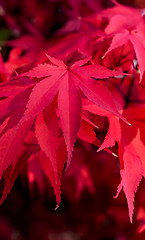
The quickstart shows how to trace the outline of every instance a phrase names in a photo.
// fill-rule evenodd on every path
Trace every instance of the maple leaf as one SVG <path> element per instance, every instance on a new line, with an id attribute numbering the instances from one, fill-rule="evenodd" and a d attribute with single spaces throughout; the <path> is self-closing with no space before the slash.
<path id="1" fill-rule="evenodd" d="M 127 28 L 131 29 L 137 26 L 137 25 L 140 26 L 140 30 L 142 25 L 143 29 L 143 19 L 141 13 L 142 12 L 138 9 L 137 9 L 127 6 L 121 4 L 116 1 L 113 0 L 112 2 L 116 5 L 115 6 L 111 8 L 108 8 L 104 10 L 101 12 L 102 16 L 108 18 L 110 21 L 106 28 L 106 32 L 108 33 L 113 32 L 117 32 L 118 30 L 122 30 L 123 28 Z M 114 21 L 119 19 L 120 17 L 120 21 Z M 140 25 L 138 25 L 139 23 L 140 21 Z M 114 25 L 112 24 L 115 23 Z"/>
<path id="2" fill-rule="evenodd" d="M 102 15 L 107 17 L 108 19 L 109 17 L 109 22 L 105 29 L 105 31 L 108 37 L 112 38 L 112 41 L 110 46 L 104 56 L 104 57 L 111 51 L 125 44 L 129 41 L 132 43 L 135 52 L 139 67 L 140 73 L 140 82 L 141 82 L 145 68 L 145 62 L 144 58 L 145 50 L 145 27 L 144 20 L 139 10 L 123 6 L 119 4 L 114 1 L 116 5 L 114 8 L 105 10 L 103 11 Z"/>
<path id="3" fill-rule="evenodd" d="M 144 119 L 144 115 L 145 111 L 144 108 L 130 108 L 124 111 L 124 116 L 132 123 L 132 127 L 125 124 L 110 113 L 109 114 L 105 111 L 100 109 L 95 105 L 91 103 L 84 105 L 83 109 L 91 112 L 94 114 L 99 114 L 103 116 L 107 116 L 109 121 L 109 126 L 108 131 L 103 143 L 98 150 L 98 152 L 103 149 L 108 148 L 114 146 L 116 141 L 118 144 L 118 152 L 120 163 L 121 170 L 120 171 L 121 177 L 122 179 L 120 185 L 119 183 L 116 198 L 123 187 L 124 192 L 126 196 L 129 210 L 129 215 L 131 223 L 132 221 L 133 214 L 134 208 L 134 196 L 140 182 L 143 176 L 145 176 L 145 163 L 144 158 L 145 152 L 144 143 L 145 143 L 144 139 L 144 135 L 139 133 L 144 133 L 144 126 L 141 121 Z"/>
<path id="4" fill-rule="evenodd" d="M 48 56 L 49 61 L 50 60 L 51 64 L 47 63 L 41 64 L 36 67 L 28 72 L 22 75 L 33 78 L 45 78 L 37 83 L 31 92 L 27 106 L 23 116 L 20 121 L 20 125 L 24 122 L 32 117 L 35 117 L 39 112 L 43 111 L 45 107 L 49 105 L 58 92 L 58 109 L 61 122 L 61 125 L 67 148 L 68 156 L 67 166 L 69 165 L 75 141 L 76 141 L 78 132 L 80 127 L 81 113 L 82 109 L 80 89 L 84 94 L 87 98 L 99 106 L 114 114 L 122 119 L 127 122 L 118 112 L 115 105 L 111 95 L 107 88 L 101 83 L 96 81 L 91 78 L 103 78 L 112 77 L 120 74 L 120 72 L 112 71 L 102 66 L 98 65 L 86 65 L 89 60 L 87 59 L 81 60 L 75 63 L 69 68 L 65 65 L 63 61 L 55 59 L 55 58 Z"/>
<path id="5" fill-rule="evenodd" d="M 117 141 L 119 145 L 119 155 L 121 167 L 121 177 L 122 179 L 120 185 L 118 186 L 117 195 L 118 195 L 122 188 L 122 186 L 127 199 L 129 211 L 130 220 L 132 223 L 132 219 L 134 208 L 134 196 L 140 182 L 145 173 L 144 162 L 144 153 L 145 155 L 144 145 L 140 138 L 139 130 L 133 127 L 132 126 L 130 130 L 121 124 L 121 132 L 117 138 L 116 138 L 114 134 L 114 140 L 118 140 Z M 104 140 L 106 140 L 103 145 L 106 146 L 106 143 L 110 144 L 109 143 L 107 138 Z M 110 131 L 114 126 L 111 127 L 112 124 L 110 124 Z M 126 132 L 128 132 L 128 135 L 126 135 Z"/>

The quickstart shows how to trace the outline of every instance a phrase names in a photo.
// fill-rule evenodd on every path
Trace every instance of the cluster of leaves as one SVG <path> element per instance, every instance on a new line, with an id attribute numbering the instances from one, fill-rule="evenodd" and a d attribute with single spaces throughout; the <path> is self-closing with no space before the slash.
<path id="1" fill-rule="evenodd" d="M 16 179 L 27 163 L 29 181 L 33 182 L 35 178 L 41 186 L 42 168 L 49 179 L 54 190 L 58 207 L 61 200 L 61 180 L 62 172 L 74 167 L 77 184 L 77 199 L 86 185 L 93 194 L 95 190 L 88 170 L 84 163 L 84 155 L 82 150 L 87 142 L 91 149 L 95 149 L 96 153 L 103 150 L 114 156 L 119 158 L 121 181 L 118 187 L 117 196 L 122 188 L 127 199 L 130 221 L 132 221 L 134 206 L 134 196 L 140 182 L 145 175 L 145 134 L 145 81 L 144 77 L 145 65 L 145 26 L 144 11 L 124 6 L 113 0 L 114 6 L 101 11 L 101 3 L 97 1 L 76 1 L 70 0 L 63 3 L 59 1 L 51 1 L 52 12 L 49 16 L 50 10 L 35 1 L 25 1 L 26 6 L 31 5 L 27 9 L 20 5 L 20 13 L 29 9 L 28 13 L 14 17 L 9 8 L 10 1 L 3 1 L 1 9 L 1 18 L 5 18 L 5 23 L 12 30 L 10 39 L 2 43 L 2 51 L 10 51 L 0 56 L 0 177 L 5 180 L 4 187 L 0 203 L 4 202 Z M 59 13 L 56 22 L 49 20 L 55 16 L 56 5 L 64 13 L 64 18 L 59 22 Z M 75 159 L 76 165 L 71 165 L 71 158 Z M 16 0 L 11 2 L 15 5 Z M 7 53 L 8 58 L 4 59 Z M 16 39 L 15 35 L 19 35 Z"/>

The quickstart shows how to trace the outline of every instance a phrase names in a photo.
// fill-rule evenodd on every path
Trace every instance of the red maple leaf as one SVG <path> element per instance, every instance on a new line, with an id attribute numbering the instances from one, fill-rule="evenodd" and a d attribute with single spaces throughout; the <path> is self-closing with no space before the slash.
<path id="1" fill-rule="evenodd" d="M 69 165 L 73 150 L 74 144 L 77 138 L 77 134 L 79 130 L 80 126 L 81 113 L 82 109 L 81 102 L 81 95 L 79 89 L 82 91 L 87 98 L 102 108 L 112 113 L 126 121 L 118 112 L 115 105 L 111 95 L 107 88 L 99 82 L 92 79 L 93 78 L 103 78 L 112 77 L 121 74 L 118 72 L 112 71 L 101 66 L 92 64 L 86 65 L 88 63 L 88 59 L 81 60 L 77 62 L 70 67 L 66 66 L 63 61 L 48 56 L 49 61 L 50 59 L 51 64 L 47 63 L 41 64 L 36 67 L 28 72 L 22 75 L 33 78 L 45 78 L 37 83 L 31 92 L 27 106 L 19 125 L 31 118 L 34 117 L 47 106 L 49 105 L 58 92 L 58 109 L 61 122 L 63 133 L 67 147 L 68 156 L 68 160 L 67 165 Z"/>
<path id="2" fill-rule="evenodd" d="M 134 196 L 140 182 L 143 176 L 145 176 L 145 162 L 144 160 L 145 150 L 144 146 L 145 142 L 144 133 L 145 133 L 144 129 L 144 125 L 142 122 L 145 112 L 144 108 L 129 108 L 126 110 L 124 110 L 123 116 L 131 122 L 132 126 L 129 126 L 118 119 L 114 115 L 110 114 L 103 110 L 99 110 L 96 105 L 90 103 L 84 106 L 84 109 L 91 112 L 95 114 L 99 114 L 103 116 L 107 116 L 109 121 L 109 125 L 108 132 L 106 136 L 104 141 L 98 151 L 100 151 L 105 148 L 108 148 L 114 146 L 116 141 L 118 144 L 118 152 L 120 163 L 121 170 L 120 171 L 122 180 L 118 187 L 117 196 L 123 187 L 123 189 L 127 199 L 129 211 L 130 220 L 132 223 L 132 219 L 134 207 Z"/>
<path id="3" fill-rule="evenodd" d="M 7 62 L 3 62 L 0 55 L 0 101 L 0 177 L 4 176 L 5 184 L 0 204 L 4 201 L 16 178 L 28 162 L 39 163 L 37 168 L 41 167 L 49 179 L 53 187 L 58 206 L 61 200 L 61 177 L 64 166 L 69 167 L 75 144 L 80 148 L 82 141 L 86 148 L 85 142 L 89 143 L 99 147 L 98 151 L 104 150 L 115 155 L 112 149 L 107 149 L 118 143 L 118 153 L 120 164 L 121 183 L 118 188 L 118 194 L 123 187 L 128 203 L 130 220 L 132 221 L 134 206 L 134 197 L 141 179 L 145 175 L 144 148 L 145 142 L 144 133 L 144 119 L 145 113 L 143 108 L 127 107 L 130 101 L 144 104 L 144 91 L 138 89 L 138 69 L 140 73 L 140 83 L 143 78 L 145 67 L 145 23 L 141 11 L 121 5 L 114 1 L 115 7 L 108 9 L 97 15 L 80 18 L 75 17 L 77 12 L 82 12 L 86 9 L 79 4 L 75 7 L 76 0 L 70 0 L 69 3 L 72 7 L 72 17 L 68 11 L 70 19 L 47 41 L 44 37 L 32 31 L 30 34 L 8 42 L 13 48 L 10 52 Z M 91 175 L 84 163 L 85 153 L 81 154 L 84 149 L 76 154 L 76 159 L 80 158 L 81 163 L 79 168 L 77 162 L 73 169 L 77 182 L 77 197 L 79 198 L 84 187 L 88 187 L 91 193 L 95 192 Z M 99 139 L 95 130 L 105 132 L 107 128 L 107 117 L 109 121 L 108 131 L 103 144 Z M 117 69 L 131 73 L 131 78 L 120 72 L 109 69 Z M 26 72 L 18 76 L 12 78 L 17 68 L 19 72 Z M 92 13 L 94 4 L 91 0 L 88 5 Z M 103 122 L 95 115 L 107 116 Z M 29 171 L 28 177 L 33 184 L 34 178 Z M 27 27 L 35 31 L 32 25 L 26 22 Z M 102 16 L 108 18 L 108 25 L 104 22 Z M 33 70 L 27 70 L 35 64 Z M 128 123 L 127 119 L 132 123 L 132 128 Z M 33 173 L 38 174 L 35 168 Z M 111 43 L 108 49 L 108 41 Z M 40 183 L 42 179 L 40 175 Z"/>
<path id="4" fill-rule="evenodd" d="M 132 44 L 135 52 L 139 67 L 140 73 L 140 81 L 142 80 L 143 74 L 145 70 L 145 62 L 144 58 L 145 52 L 145 26 L 143 17 L 141 13 L 138 9 L 134 9 L 129 7 L 126 7 L 114 1 L 114 2 L 116 6 L 112 8 L 103 11 L 102 15 L 108 18 L 109 22 L 105 29 L 106 34 L 107 34 L 106 38 L 112 38 L 112 41 L 110 46 L 104 56 L 110 52 L 111 51 L 121 46 L 125 45 L 129 40 Z"/>
<path id="5" fill-rule="evenodd" d="M 67 148 L 68 157 L 67 158 L 67 166 L 69 165 L 71 158 L 75 142 L 78 136 L 82 139 L 92 143 L 95 139 L 95 135 L 92 128 L 90 120 L 86 117 L 82 115 L 82 105 L 81 98 L 85 96 L 90 100 L 96 104 L 119 117 L 127 122 L 117 110 L 112 97 L 107 88 L 101 83 L 92 78 L 104 78 L 116 76 L 121 74 L 120 72 L 112 71 L 100 65 L 90 64 L 88 59 L 81 60 L 77 62 L 70 67 L 67 67 L 64 62 L 48 56 L 50 63 L 41 64 L 28 72 L 8 82 L 1 84 L 1 97 L 8 97 L 0 102 L 2 109 L 1 115 L 0 148 L 1 161 L 0 178 L 7 167 L 13 163 L 14 173 L 15 171 L 15 166 L 14 162 L 18 155 L 30 130 L 34 132 L 34 122 L 36 115 L 37 117 L 35 123 L 35 135 L 41 150 L 40 153 L 40 162 L 44 170 L 52 183 L 57 199 L 57 203 L 60 204 L 60 178 L 63 167 L 66 160 L 65 155 L 65 147 L 63 147 L 62 161 L 58 161 L 57 152 L 59 151 L 60 137 L 59 128 L 62 128 L 62 130 Z M 58 92 L 57 102 L 58 100 L 58 112 L 54 109 L 57 107 L 52 102 Z M 58 116 L 60 117 L 60 125 L 59 127 Z M 5 196 L 8 192 L 6 190 Z"/>

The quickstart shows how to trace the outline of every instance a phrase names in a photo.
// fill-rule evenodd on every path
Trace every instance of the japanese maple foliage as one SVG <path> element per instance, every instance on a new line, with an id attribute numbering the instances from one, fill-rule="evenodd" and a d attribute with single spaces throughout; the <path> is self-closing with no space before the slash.
<path id="1" fill-rule="evenodd" d="M 0 176 L 5 182 L 0 203 L 5 200 L 12 187 L 14 182 L 21 172 L 26 168 L 29 183 L 36 180 L 40 188 L 43 188 L 42 180 L 44 172 L 52 184 L 58 207 L 61 201 L 61 181 L 62 175 L 74 176 L 77 183 L 75 197 L 77 201 L 86 186 L 93 195 L 96 191 L 89 168 L 84 162 L 83 148 L 90 148 L 88 152 L 97 158 L 100 151 L 107 152 L 108 156 L 116 156 L 120 165 L 120 173 L 121 181 L 118 187 L 117 196 L 123 187 L 128 204 L 130 221 L 132 222 L 134 207 L 134 198 L 140 182 L 145 175 L 145 139 L 144 135 L 145 131 L 145 62 L 144 58 L 145 52 L 145 23 L 144 14 L 142 10 L 122 5 L 115 1 L 113 6 L 104 10 L 101 1 L 77 1 L 50 1 L 51 5 L 45 9 L 45 5 L 32 1 L 26 14 L 21 2 L 18 7 L 23 15 L 15 17 L 9 8 L 9 1 L 2 1 L 2 7 L 5 18 L 5 25 L 9 26 L 13 35 L 4 41 L 2 49 L 9 51 L 0 55 Z M 56 6 L 66 14 L 59 23 L 59 13 L 56 19 Z M 14 8 L 17 1 L 10 2 Z M 29 6 L 29 1 L 25 1 L 25 5 Z M 52 12 L 49 17 L 50 7 L 52 7 Z M 38 16 L 39 4 L 41 10 Z M 16 30 L 18 35 L 16 38 Z"/>

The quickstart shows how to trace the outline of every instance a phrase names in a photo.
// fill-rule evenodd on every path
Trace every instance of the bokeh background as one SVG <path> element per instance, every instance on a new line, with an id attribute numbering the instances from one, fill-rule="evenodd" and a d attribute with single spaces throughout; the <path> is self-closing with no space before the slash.
<path id="1" fill-rule="evenodd" d="M 81 240 L 85 239 L 92 240 L 145 240 L 145 235 L 144 227 L 145 225 L 145 180 L 142 180 L 140 187 L 136 195 L 134 220 L 132 225 L 129 220 L 126 199 L 122 191 L 117 199 L 113 198 L 120 180 L 118 158 L 106 152 L 101 152 L 96 154 L 96 147 L 79 140 L 76 145 L 72 161 L 69 170 L 63 173 L 62 180 L 62 200 L 59 208 L 55 210 L 56 204 L 53 189 L 48 179 L 42 171 L 37 160 L 29 162 L 16 181 L 8 197 L 0 207 L 0 240 Z M 73 0 L 69 1 L 65 0 L 0 0 L 0 34 L 1 52 L 4 60 L 6 62 L 13 45 L 5 43 L 11 40 L 16 39 L 26 34 L 42 35 L 47 40 L 57 31 L 64 26 L 70 16 L 74 17 L 79 16 L 86 16 L 100 11 L 105 8 L 113 6 L 112 2 L 108 0 L 90 0 Z M 145 0 L 121 0 L 120 3 L 137 8 L 145 8 Z M 102 138 L 103 139 L 107 130 L 107 125 L 105 117 L 103 120 L 104 126 Z M 1 193 L 3 188 L 3 180 L 2 179 L 0 185 Z M 31 39 L 33 47 L 38 50 L 39 46 L 33 46 L 33 39 Z M 20 62 L 16 62 L 14 58 L 14 64 L 20 64 Z M 1 72 L 1 81 L 3 81 L 3 76 Z"/>

